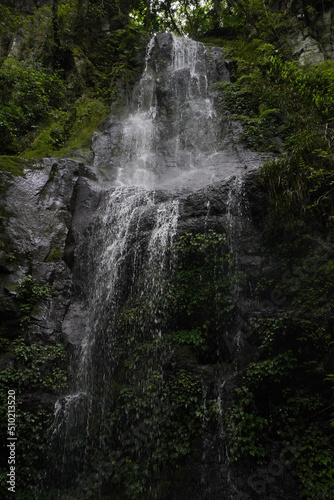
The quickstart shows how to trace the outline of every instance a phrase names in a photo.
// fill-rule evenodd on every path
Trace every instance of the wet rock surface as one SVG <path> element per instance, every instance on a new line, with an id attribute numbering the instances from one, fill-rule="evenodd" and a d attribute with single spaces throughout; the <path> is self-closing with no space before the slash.
<path id="1" fill-rule="evenodd" d="M 68 244 L 69 234 L 73 228 L 72 212 L 76 203 L 76 196 L 80 191 L 79 180 L 89 170 L 82 164 L 72 160 L 45 159 L 32 169 L 27 169 L 22 177 L 15 177 L 3 171 L 1 175 L 7 179 L 7 188 L 2 203 L 8 215 L 3 220 L 1 235 L 3 243 L 3 250 L 1 256 L 1 312 L 5 320 L 5 328 L 18 329 L 18 306 L 15 299 L 17 289 L 22 279 L 29 274 L 38 285 L 49 285 L 52 292 L 51 297 L 39 305 L 33 312 L 28 331 L 31 341 L 64 341 L 62 330 L 62 321 L 71 296 L 71 271 L 63 258 L 69 253 Z M 11 324 L 15 316 L 17 321 Z M 79 227 L 82 222 L 78 221 Z"/>
<path id="2" fill-rule="evenodd" d="M 16 284 L 29 272 L 39 284 L 49 284 L 52 288 L 53 296 L 39 306 L 33 315 L 29 327 L 28 336 L 33 342 L 60 341 L 75 347 L 80 345 L 87 327 L 87 312 L 90 284 L 97 263 L 90 262 L 91 254 L 85 252 L 91 244 L 92 228 L 100 217 L 109 192 L 95 180 L 93 171 L 82 164 L 68 160 L 59 161 L 48 159 L 43 162 L 43 169 L 28 172 L 9 187 L 6 197 L 6 207 L 11 214 L 2 235 L 15 249 L 17 257 L 11 262 L 4 256 L 2 262 L 1 313 L 8 328 L 19 329 L 18 310 L 15 300 L 15 290 L 10 291 L 11 285 Z M 241 182 L 237 182 L 235 177 L 191 193 L 185 193 L 179 199 L 178 235 L 189 232 L 202 233 L 210 230 L 226 233 L 228 242 L 240 269 L 247 277 L 240 285 L 236 306 L 244 321 L 255 312 L 256 306 L 251 297 L 252 284 L 263 274 L 261 250 L 261 237 L 257 225 L 263 209 L 261 191 L 251 176 Z M 206 459 L 195 458 L 202 448 L 202 444 L 186 466 L 182 478 L 170 477 L 175 493 L 170 497 L 176 500 L 236 498 L 239 491 L 248 491 L 247 482 L 252 472 L 247 461 L 244 465 L 232 466 L 217 458 L 217 429 L 207 429 Z M 128 243 L 130 264 L 136 247 L 146 246 L 156 219 L 157 209 L 173 197 L 170 191 L 157 190 L 154 196 L 154 204 L 143 208 L 134 220 Z M 228 341 L 226 360 L 240 363 L 256 359 L 257 354 L 251 337 L 240 344 L 232 333 Z M 276 499 L 299 498 L 291 493 L 295 486 L 286 469 L 280 480 L 268 485 L 264 499 Z M 168 369 L 171 373 L 183 366 L 192 366 L 194 371 L 202 374 L 214 384 L 222 380 L 221 376 L 186 357 L 180 352 Z M 49 409 L 55 402 L 55 397 L 50 395 L 25 394 L 22 400 L 23 405 L 31 408 L 41 406 Z M 133 265 L 129 265 L 123 280 L 124 291 L 119 294 L 125 297 L 127 288 L 133 279 Z M 234 369 L 225 373 L 226 397 L 233 386 Z M 56 247 L 61 248 L 61 257 L 53 263 L 51 256 Z M 203 484 L 198 483 L 199 477 L 206 478 Z"/>
<path id="3" fill-rule="evenodd" d="M 245 150 L 238 141 L 239 129 L 225 135 L 209 113 L 218 113 L 207 100 L 213 98 L 206 77 L 219 81 L 228 77 L 220 49 L 214 49 L 204 57 L 204 47 L 187 46 L 196 62 L 189 68 L 172 49 L 173 36 L 163 33 L 150 48 L 144 80 L 135 95 L 141 101 L 140 118 L 134 111 L 126 121 L 109 118 L 93 139 L 95 162 L 93 167 L 71 160 L 46 159 L 19 178 L 3 173 L 6 185 L 2 237 L 6 245 L 0 255 L 1 282 L 0 299 L 5 328 L 17 335 L 20 321 L 16 293 L 20 280 L 29 274 L 40 285 L 48 285 L 53 293 L 33 310 L 26 334 L 31 342 L 62 342 L 77 356 L 72 394 L 58 401 L 63 413 L 63 429 L 72 434 L 78 429 L 95 429 L 103 424 L 104 411 L 113 399 L 110 386 L 113 377 L 126 369 L 116 364 L 110 344 L 118 327 L 117 316 L 126 306 L 131 307 L 151 293 L 152 304 L 167 292 L 167 274 L 173 239 L 187 233 L 202 234 L 211 231 L 226 235 L 226 251 L 231 253 L 238 271 L 243 275 L 232 298 L 235 307 L 234 324 L 219 325 L 217 338 L 212 339 L 209 352 L 199 361 L 189 351 L 181 348 L 161 361 L 165 380 L 173 379 L 181 368 L 201 377 L 211 396 L 227 401 L 234 385 L 238 366 L 258 358 L 256 342 L 252 334 L 242 335 L 242 329 L 259 310 L 251 291 L 259 278 L 272 270 L 270 266 L 265 268 L 262 261 L 260 224 L 264 207 L 262 192 L 253 175 L 245 173 L 257 168 L 266 156 Z M 259 498 L 251 486 L 253 475 L 259 473 L 257 466 L 247 460 L 237 465 L 229 465 L 224 444 L 224 429 L 211 423 L 185 460 L 182 468 L 154 486 L 157 499 L 189 500 Z M 284 466 L 279 476 L 265 485 L 261 498 L 269 500 L 298 499 L 288 468 Z M 159 334 L 161 311 L 153 308 L 148 319 L 139 318 L 140 336 L 148 330 Z M 49 406 L 55 403 L 54 396 L 25 394 L 21 401 L 28 407 Z M 173 59 L 177 66 L 172 76 L 166 69 Z M 149 371 L 154 360 L 146 359 L 142 369 Z M 157 129 L 151 130 L 153 115 L 158 116 Z M 274 448 L 271 455 L 275 461 L 282 451 Z M 65 473 L 66 481 L 73 481 L 71 468 Z M 93 423 L 91 415 L 96 406 L 99 414 Z M 74 461 L 70 451 L 66 458 L 69 466 Z M 202 132 L 204 117 L 210 126 Z M 195 107 L 205 103 L 205 113 Z M 7 367 L 12 361 L 10 357 L 2 362 Z M 129 163 L 133 171 L 123 174 Z M 176 140 L 184 142 L 178 150 Z M 133 129 L 142 127 L 139 136 Z M 197 119 L 195 134 L 191 128 Z M 171 99 L 176 93 L 181 101 Z"/>
<path id="4" fill-rule="evenodd" d="M 223 49 L 217 48 L 208 49 L 202 44 L 197 44 L 191 40 L 182 41 L 169 33 L 162 33 L 155 36 L 148 47 L 146 58 L 146 67 L 142 78 L 136 87 L 132 104 L 122 117 L 112 117 L 103 124 L 102 131 L 93 136 L 92 148 L 95 156 L 94 165 L 106 179 L 120 186 L 132 185 L 173 190 L 195 190 L 220 180 L 227 179 L 233 175 L 242 175 L 255 169 L 265 160 L 269 158 L 269 154 L 251 152 L 245 149 L 239 139 L 242 131 L 240 123 L 230 121 L 228 115 L 221 116 L 220 107 L 214 87 L 215 83 L 229 80 L 229 62 L 224 59 Z"/>

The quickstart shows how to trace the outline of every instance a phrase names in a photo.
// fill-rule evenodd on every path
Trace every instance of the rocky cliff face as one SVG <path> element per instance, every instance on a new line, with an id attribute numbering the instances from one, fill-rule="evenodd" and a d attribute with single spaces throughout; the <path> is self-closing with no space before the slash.
<path id="1" fill-rule="evenodd" d="M 20 395 L 22 402 L 35 408 L 56 408 L 50 456 L 54 465 L 36 489 L 55 497 L 88 498 L 94 494 L 101 498 L 113 491 L 116 498 L 197 499 L 257 498 L 259 486 L 267 499 L 295 499 L 295 487 L 285 465 L 266 482 L 252 484 L 255 465 L 246 460 L 237 466 L 228 463 L 223 416 L 239 366 L 257 359 L 257 340 L 252 331 L 251 319 L 263 313 L 252 293 L 257 280 L 274 272 L 275 264 L 262 265 L 260 223 L 264 197 L 251 173 L 266 157 L 246 150 L 240 145 L 238 126 L 229 124 L 228 116 L 221 117 L 212 83 L 230 78 L 220 48 L 207 51 L 203 45 L 187 40 L 177 40 L 170 34 L 160 34 L 149 45 L 143 78 L 135 90 L 132 107 L 122 117 L 110 117 L 93 139 L 94 163 L 93 167 L 71 160 L 46 159 L 25 170 L 19 177 L 2 171 L 2 205 L 1 302 L 4 330 L 11 339 L 23 333 L 27 343 L 41 345 L 63 343 L 71 354 L 69 386 L 64 394 L 40 390 L 29 399 L 27 392 Z M 49 293 L 31 306 L 23 329 L 18 291 L 27 275 L 40 287 L 47 286 Z M 1 362 L 5 369 L 17 362 L 9 352 Z"/>
<path id="2" fill-rule="evenodd" d="M 311 3 L 304 1 L 293 2 L 289 0 L 279 1 L 271 1 L 271 7 L 274 12 L 279 9 L 287 11 L 291 17 L 291 22 L 287 33 L 283 37 L 284 41 L 286 39 L 291 49 L 292 53 L 302 64 L 309 63 L 313 64 L 318 63 L 326 59 L 333 59 L 334 55 L 333 20 L 333 9 L 330 2 L 319 2 Z"/>
<path id="3" fill-rule="evenodd" d="M 52 290 L 52 296 L 38 305 L 32 313 L 25 336 L 33 343 L 63 342 L 72 352 L 79 349 L 86 334 L 89 312 L 92 308 L 92 282 L 98 277 L 103 283 L 102 294 L 111 289 L 105 274 L 109 269 L 111 279 L 116 270 L 103 260 L 103 252 L 95 246 L 106 244 L 96 226 L 98 219 L 106 217 L 106 192 L 97 182 L 92 170 L 79 163 L 68 160 L 58 161 L 49 159 L 44 161 L 42 170 L 29 170 L 8 187 L 5 206 L 10 216 L 2 234 L 5 242 L 13 248 L 14 257 L 2 253 L 2 316 L 5 320 L 4 327 L 14 335 L 19 331 L 18 308 L 15 298 L 15 285 L 29 273 L 38 284 L 48 284 Z M 244 182 L 233 177 L 179 197 L 178 234 L 215 232 L 227 234 L 227 251 L 231 251 L 238 270 L 246 273 L 233 295 L 235 326 L 228 324 L 211 333 L 209 353 L 201 361 L 187 348 L 178 348 L 164 354 L 163 373 L 170 378 L 175 378 L 180 370 L 187 370 L 201 380 L 211 399 L 228 400 L 237 365 L 257 359 L 256 343 L 250 332 L 250 316 L 262 313 L 251 297 L 251 289 L 259 278 L 273 272 L 273 266 L 263 268 L 261 256 L 261 240 L 256 223 L 261 217 L 263 202 L 259 187 L 250 177 Z M 224 455 L 224 430 L 220 418 L 204 427 L 205 431 L 198 443 L 192 442 L 192 450 L 182 468 L 182 477 L 175 471 L 151 477 L 154 498 L 194 499 L 249 498 L 240 494 L 253 491 L 247 484 L 252 470 L 247 462 L 237 467 L 229 466 Z M 124 257 L 126 264 L 118 278 L 118 292 L 124 300 L 134 285 L 135 274 L 140 272 L 144 257 L 142 253 L 158 213 L 171 195 L 157 191 L 146 208 L 136 205 L 141 214 L 130 226 Z M 111 404 L 105 393 L 112 381 L 101 381 L 101 369 L 104 376 L 111 371 L 107 364 L 113 361 L 106 352 L 105 338 L 101 330 L 90 361 L 89 379 L 96 370 L 94 386 L 94 404 Z M 76 476 L 80 482 L 73 485 L 64 471 L 56 477 L 54 488 L 67 485 L 74 498 L 85 498 L 85 489 L 98 495 L 102 483 L 95 481 L 97 472 L 90 472 L 85 483 L 71 464 L 73 457 L 65 442 L 70 476 Z M 145 426 L 140 419 L 128 439 L 136 449 L 142 448 L 147 441 L 159 439 L 154 433 L 156 421 L 147 414 Z M 291 493 L 295 487 L 286 470 L 279 480 L 268 484 L 265 498 L 298 498 Z M 59 396 L 47 393 L 32 396 L 23 393 L 22 400 L 36 408 L 52 407 Z M 132 384 L 143 384 L 149 376 L 144 367 L 148 361 L 144 355 L 137 368 L 130 369 L 130 375 L 136 379 Z M 101 466 L 98 472 L 106 489 L 116 471 Z M 78 409 L 87 410 L 87 406 L 75 406 L 75 420 L 70 424 L 71 433 L 84 432 L 78 420 Z M 125 369 L 119 365 L 114 376 L 114 385 L 121 383 L 120 371 Z M 135 332 L 140 325 L 151 328 L 149 323 L 138 318 Z M 139 298 L 137 290 L 127 301 L 134 304 Z M 102 347 L 106 355 L 103 359 L 98 353 Z M 104 395 L 101 400 L 101 389 L 95 383 L 102 384 Z M 115 455 L 120 463 L 125 458 L 121 455 Z M 125 486 L 120 485 L 119 495 L 123 494 Z M 124 203 L 131 203 L 128 193 Z M 98 296 L 95 300 L 103 301 L 107 298 Z M 138 456 L 147 459 L 144 451 Z M 52 459 L 60 460 L 60 454 Z M 11 176 L 3 175 L 12 182 Z"/>
<path id="4" fill-rule="evenodd" d="M 83 164 L 70 160 L 46 159 L 24 170 L 21 175 L 15 176 L 6 171 L 1 171 L 2 201 L 3 214 L 1 236 L 2 245 L 1 260 L 1 312 L 4 320 L 3 329 L 9 331 L 11 336 L 16 336 L 20 330 L 19 304 L 15 299 L 18 287 L 23 278 L 30 275 L 38 284 L 51 286 L 51 298 L 33 309 L 26 334 L 31 342 L 65 342 L 62 330 L 62 322 L 70 301 L 72 285 L 70 268 L 73 257 L 71 233 L 74 208 L 77 204 L 78 187 L 89 172 Z"/>

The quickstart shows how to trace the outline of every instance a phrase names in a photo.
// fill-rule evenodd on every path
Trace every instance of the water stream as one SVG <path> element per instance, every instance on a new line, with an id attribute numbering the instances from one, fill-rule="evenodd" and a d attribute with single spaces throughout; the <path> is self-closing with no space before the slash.
<path id="1" fill-rule="evenodd" d="M 72 391 L 56 403 L 53 445 L 60 464 L 53 473 L 51 482 L 59 491 L 59 498 L 157 498 L 228 499 L 234 496 L 225 489 L 228 481 L 221 415 L 223 402 L 218 390 L 216 428 L 209 423 L 212 413 L 213 362 L 204 357 L 207 367 L 196 367 L 187 349 L 180 348 L 176 362 L 170 355 L 171 346 L 166 340 L 176 326 L 170 312 L 175 301 L 171 292 L 176 271 L 175 245 L 178 235 L 184 233 L 184 207 L 194 193 L 202 193 L 203 215 L 203 227 L 197 231 L 205 233 L 210 230 L 212 204 L 205 190 L 212 185 L 223 185 L 233 176 L 241 176 L 245 171 L 244 149 L 227 140 L 215 96 L 214 83 L 222 79 L 216 62 L 222 60 L 222 51 L 208 49 L 202 44 L 165 33 L 153 37 L 148 46 L 143 77 L 135 88 L 132 106 L 119 118 L 111 117 L 104 131 L 96 134 L 93 139 L 94 165 L 103 180 L 98 184 L 91 182 L 92 189 L 100 195 L 99 205 L 77 247 L 74 274 L 77 278 L 76 296 L 64 322 L 67 332 L 80 320 L 80 329 L 73 342 Z M 185 483 L 194 484 L 194 491 L 168 495 L 168 466 L 182 457 L 183 470 L 192 447 L 181 415 L 190 411 L 187 404 L 176 399 L 173 391 L 182 385 L 194 407 L 203 408 L 188 415 L 199 420 L 199 428 L 195 422 L 191 440 L 201 428 L 206 437 L 195 445 L 196 463 Z M 228 190 L 226 218 L 229 248 L 233 251 L 233 231 L 237 227 L 235 191 L 240 191 L 240 181 L 236 179 Z M 256 168 L 262 158 L 253 157 L 248 161 L 249 169 Z M 217 351 L 216 363 L 220 363 L 224 355 Z M 224 384 L 224 380 L 217 372 L 216 383 Z M 221 338 L 212 350 L 220 350 Z M 200 486 L 195 495 L 197 479 Z M 174 481 L 179 481 L 174 470 Z M 219 478 L 221 486 L 214 485 Z"/>

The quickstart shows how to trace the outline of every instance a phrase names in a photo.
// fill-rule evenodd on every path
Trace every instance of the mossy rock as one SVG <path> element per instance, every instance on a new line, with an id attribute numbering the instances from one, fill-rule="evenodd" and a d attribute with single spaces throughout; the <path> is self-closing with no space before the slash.
<path id="1" fill-rule="evenodd" d="M 4 285 L 4 289 L 11 294 L 17 291 L 19 284 L 16 282 L 12 282 L 14 283 L 7 283 Z"/>
<path id="2" fill-rule="evenodd" d="M 44 127 L 31 145 L 31 149 L 24 152 L 24 156 L 28 158 L 51 156 L 60 158 L 67 157 L 80 159 L 84 158 L 89 159 L 91 152 L 90 146 L 93 133 L 97 130 L 99 126 L 108 116 L 110 111 L 109 107 L 103 99 L 86 97 L 77 100 L 75 104 L 66 112 L 56 112 L 52 118 Z"/>
<path id="3" fill-rule="evenodd" d="M 28 159 L 15 156 L 2 155 L 0 158 L 0 171 L 8 172 L 16 176 L 24 176 L 24 169 L 28 168 L 32 166 L 32 161 L 29 161 Z"/>
<path id="4" fill-rule="evenodd" d="M 53 250 L 48 256 L 45 262 L 59 262 L 63 257 L 63 253 L 60 247 L 58 246 L 56 246 Z"/>

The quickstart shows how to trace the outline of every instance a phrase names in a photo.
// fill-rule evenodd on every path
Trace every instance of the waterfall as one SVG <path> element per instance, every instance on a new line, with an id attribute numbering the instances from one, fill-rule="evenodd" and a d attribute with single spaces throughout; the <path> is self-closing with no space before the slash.
<path id="1" fill-rule="evenodd" d="M 138 89 L 137 108 L 124 120 L 120 146 L 121 154 L 115 165 L 117 172 L 116 185 L 135 185 L 153 188 L 159 186 L 175 188 L 176 182 L 188 188 L 191 179 L 205 170 L 210 179 L 210 157 L 216 153 L 216 134 L 214 124 L 216 117 L 208 92 L 206 48 L 202 45 L 191 40 L 178 39 L 169 35 L 165 43 L 172 41 L 170 59 L 166 70 L 157 72 L 154 57 L 155 42 L 148 45 L 145 70 Z M 209 162 L 208 168 L 202 166 L 205 161 Z M 205 143 L 210 144 L 206 153 Z M 195 147 L 200 139 L 201 147 Z M 168 112 L 168 124 L 165 120 Z"/>
<path id="2" fill-rule="evenodd" d="M 245 171 L 244 149 L 229 140 L 215 97 L 214 83 L 226 77 L 219 69 L 223 50 L 206 48 L 203 44 L 165 33 L 154 36 L 148 45 L 143 76 L 135 88 L 131 106 L 120 116 L 111 116 L 104 129 L 93 137 L 94 166 L 101 182 L 89 181 L 89 188 L 99 200 L 85 231 L 77 236 L 74 270 L 74 300 L 64 320 L 64 331 L 73 345 L 72 390 L 56 403 L 52 445 L 57 458 L 50 482 L 61 498 L 111 498 L 110 491 L 115 491 L 113 498 L 193 498 L 233 498 L 233 488 L 227 493 L 228 478 L 221 423 L 221 392 L 212 388 L 222 378 L 217 374 L 225 355 L 224 338 L 225 321 L 219 306 L 229 314 L 232 305 L 223 297 L 228 285 L 224 238 L 214 233 L 211 227 L 217 225 L 219 233 L 228 232 L 229 246 L 233 251 L 233 191 L 238 183 L 228 189 L 226 223 L 229 227 L 223 231 L 218 217 L 212 223 L 216 202 L 209 199 L 216 186 L 226 188 L 232 175 L 240 177 Z M 202 245 L 206 244 L 217 264 L 212 276 L 218 283 L 211 287 L 210 274 L 198 275 L 197 290 L 205 285 L 217 304 L 208 304 L 207 309 L 215 316 L 211 323 L 196 325 L 198 313 L 182 292 L 193 270 L 185 271 L 175 255 L 179 236 L 184 234 L 204 263 L 204 274 L 208 260 Z M 194 491 L 168 495 L 171 479 L 165 480 L 164 475 L 170 466 L 177 482 L 177 470 L 185 467 L 191 451 L 199 462 L 191 471 Z M 215 339 L 209 339 L 207 351 L 202 350 L 203 337 L 215 329 Z M 259 155 L 248 160 L 249 169 L 256 168 L 261 161 Z M 189 234 L 208 234 L 208 240 L 191 240 Z M 191 217 L 196 209 L 203 214 L 194 221 Z M 205 432 L 210 436 L 201 442 L 197 434 Z M 221 477 L 221 484 L 215 487 L 209 482 Z M 219 430 L 212 429 L 211 418 L 219 425 Z M 181 337 L 175 341 L 176 329 Z M 191 424 L 182 421 L 185 415 Z M 216 460 L 211 468 L 207 464 Z M 206 297 L 199 299 L 205 304 Z"/>
<path id="3" fill-rule="evenodd" d="M 145 332 L 148 340 L 161 336 L 161 329 L 158 319 L 159 314 L 153 306 L 164 295 L 167 278 L 171 271 L 170 250 L 177 229 L 178 211 L 178 201 L 173 199 L 160 202 L 156 200 L 156 193 L 142 188 L 118 187 L 105 192 L 99 210 L 89 229 L 88 242 L 83 241 L 79 252 L 81 256 L 78 273 L 85 277 L 86 289 L 83 293 L 82 313 L 85 318 L 85 327 L 76 358 L 76 371 L 73 383 L 73 392 L 56 403 L 55 433 L 63 439 L 70 440 L 73 432 L 83 433 L 86 444 L 95 438 L 93 429 L 102 428 L 106 409 L 110 401 L 110 388 L 117 365 L 113 349 L 117 341 L 118 326 L 117 321 L 124 300 L 130 300 L 133 294 L 138 300 L 149 296 L 151 308 L 150 312 L 151 320 L 145 320 L 145 324 L 149 323 L 149 331 Z M 60 473 L 63 478 L 67 476 L 68 462 L 72 460 L 73 453 L 65 442 L 63 452 L 63 466 Z M 85 464 L 85 458 L 80 445 L 77 450 Z M 147 232 L 143 238 L 138 237 L 144 226 Z M 99 446 L 103 447 L 103 436 L 98 436 Z"/>
<path id="4" fill-rule="evenodd" d="M 221 67 L 222 49 L 208 49 L 202 44 L 191 40 L 178 38 L 170 33 L 165 33 L 153 37 L 147 49 L 144 73 L 134 92 L 133 102 L 126 113 L 120 117 L 112 116 L 103 133 L 95 133 L 92 146 L 95 155 L 94 164 L 107 180 L 118 186 L 137 186 L 151 189 L 160 188 L 173 191 L 196 190 L 212 183 L 228 179 L 233 175 L 241 175 L 259 165 L 259 154 L 252 158 L 248 151 L 246 158 L 244 149 L 235 143 L 228 116 L 222 117 L 215 101 L 216 93 L 213 85 L 215 81 L 229 78 L 219 74 L 218 67 Z"/>

